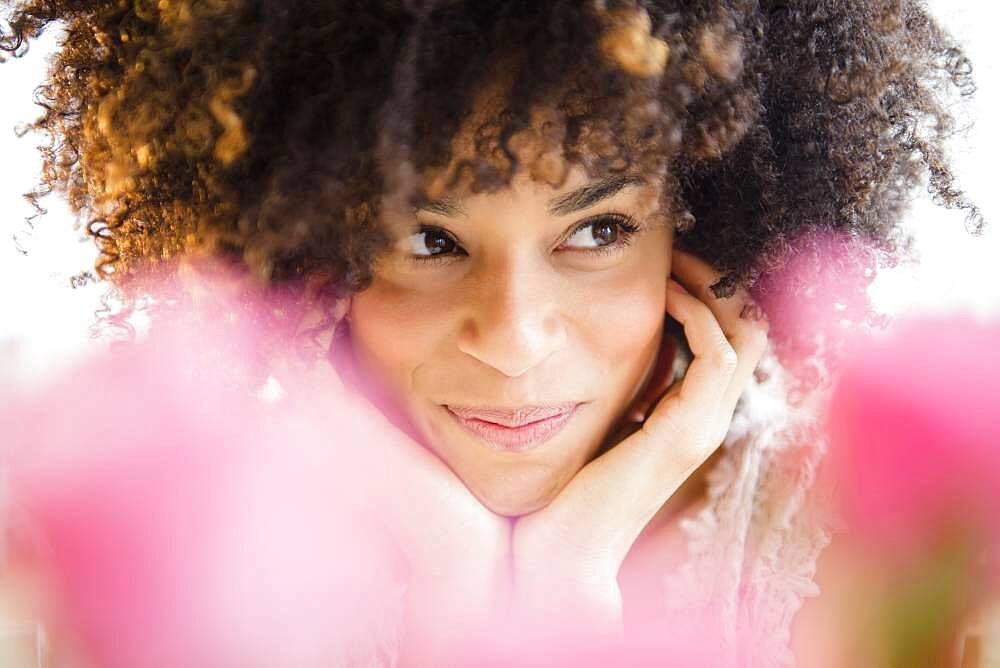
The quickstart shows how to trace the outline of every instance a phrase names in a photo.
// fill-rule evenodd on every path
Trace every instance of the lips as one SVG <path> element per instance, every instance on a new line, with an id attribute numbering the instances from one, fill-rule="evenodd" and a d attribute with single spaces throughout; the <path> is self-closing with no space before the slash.
<path id="1" fill-rule="evenodd" d="M 506 451 L 525 451 L 538 446 L 554 437 L 576 415 L 583 404 L 574 403 L 539 407 L 528 407 L 520 409 L 477 409 L 446 406 L 446 412 L 465 430 L 495 449 Z M 493 420 L 503 420 L 513 425 L 503 424 Z"/>
<path id="2" fill-rule="evenodd" d="M 536 421 L 542 420 L 568 412 L 576 406 L 578 402 L 561 403 L 541 406 L 527 406 L 516 409 L 490 408 L 477 408 L 448 405 L 447 409 L 462 419 L 474 419 L 489 422 L 507 427 L 520 427 Z"/>

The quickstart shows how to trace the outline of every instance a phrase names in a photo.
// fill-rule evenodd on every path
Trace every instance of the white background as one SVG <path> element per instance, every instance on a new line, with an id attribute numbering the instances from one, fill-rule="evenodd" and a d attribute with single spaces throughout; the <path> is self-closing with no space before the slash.
<path id="1" fill-rule="evenodd" d="M 33 45 L 27 56 L 0 64 L 0 247 L 0 383 L 37 381 L 83 353 L 105 345 L 90 338 L 88 331 L 103 288 L 99 283 L 72 290 L 69 278 L 92 265 L 96 254 L 91 241 L 83 239 L 83 230 L 76 230 L 65 203 L 52 196 L 44 202 L 49 213 L 29 225 L 23 221 L 33 210 L 21 196 L 33 187 L 41 166 L 36 147 L 41 137 L 31 134 L 16 139 L 13 129 L 17 124 L 35 119 L 40 110 L 32 103 L 32 91 L 42 80 L 46 58 L 55 46 L 55 30 Z M 979 93 L 959 113 L 960 125 L 971 124 L 971 131 L 953 141 L 952 154 L 960 187 L 979 205 L 989 224 L 984 234 L 974 238 L 964 230 L 963 214 L 933 206 L 926 195 L 918 198 L 907 220 L 916 237 L 920 264 L 882 272 L 870 293 L 879 307 L 896 314 L 930 311 L 972 310 L 982 317 L 1000 317 L 1000 186 L 997 182 L 1000 127 L 991 117 L 1000 109 L 1000 78 L 997 74 L 996 29 L 991 2 L 934 0 L 928 4 L 949 31 L 963 43 L 972 62 Z"/>

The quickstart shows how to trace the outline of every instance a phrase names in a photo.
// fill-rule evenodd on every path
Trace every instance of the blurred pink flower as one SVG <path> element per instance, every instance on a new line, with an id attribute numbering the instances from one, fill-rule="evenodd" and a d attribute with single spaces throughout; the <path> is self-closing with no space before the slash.
<path id="1" fill-rule="evenodd" d="M 948 318 L 924 318 L 900 323 L 884 338 L 857 342 L 833 392 L 828 417 L 832 456 L 839 484 L 838 499 L 850 529 L 880 549 L 889 551 L 918 549 L 945 525 L 976 531 L 984 541 L 995 543 L 1000 536 L 1000 513 L 996 512 L 1000 486 L 1000 415 L 996 412 L 1000 394 L 1000 323 L 981 324 L 968 315 Z"/>
<path id="2" fill-rule="evenodd" d="M 717 617 L 697 626 L 678 621 L 674 623 L 666 617 L 655 620 L 639 629 L 631 627 L 624 636 L 613 638 L 608 636 L 608 628 L 588 628 L 583 619 L 574 619 L 576 612 L 572 609 L 559 609 L 559 619 L 546 620 L 544 627 L 528 628 L 516 623 L 491 629 L 491 634 L 469 639 L 464 647 L 458 647 L 455 665 L 472 665 L 482 668 L 498 668 L 515 665 L 524 667 L 569 666 L 576 668 L 596 668 L 605 666 L 664 667 L 699 666 L 707 668 L 729 666 L 735 660 L 750 663 L 756 659 L 748 648 L 736 659 L 722 650 L 722 632 Z"/>
<path id="3" fill-rule="evenodd" d="M 880 255 L 867 241 L 843 231 L 818 228 L 806 230 L 787 242 L 781 265 L 769 268 L 753 290 L 754 297 L 772 318 L 772 324 L 782 333 L 773 342 L 783 364 L 809 386 L 819 381 L 823 375 L 816 367 L 817 357 L 825 365 L 834 366 L 845 344 L 861 326 L 882 323 L 882 317 L 873 308 L 867 296 L 867 288 L 875 277 Z"/>
<path id="4" fill-rule="evenodd" d="M 385 614 L 399 598 L 398 585 L 374 548 L 382 538 L 366 516 L 355 515 L 356 499 L 348 490 L 357 472 L 348 450 L 337 445 L 366 437 L 354 421 L 331 406 L 326 415 L 297 407 L 265 403 L 229 382 L 246 362 L 241 354 L 254 349 L 256 332 L 250 326 L 207 324 L 202 327 L 179 327 L 153 341 L 87 363 L 29 397 L 9 398 L 0 419 L 10 508 L 9 545 L 11 565 L 42 577 L 55 635 L 83 653 L 85 660 L 103 667 L 325 665 L 353 654 L 370 657 L 373 650 L 357 643 L 376 643 Z"/>

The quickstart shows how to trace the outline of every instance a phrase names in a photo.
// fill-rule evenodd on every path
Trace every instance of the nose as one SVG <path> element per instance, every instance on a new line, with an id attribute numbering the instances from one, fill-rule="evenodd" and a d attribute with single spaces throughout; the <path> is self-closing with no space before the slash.
<path id="1" fill-rule="evenodd" d="M 558 289 L 544 278 L 544 270 L 508 261 L 502 268 L 496 265 L 484 272 L 476 287 L 468 293 L 470 304 L 460 329 L 458 346 L 461 351 L 498 370 L 508 377 L 520 376 L 536 366 L 566 344 L 565 324 L 559 310 Z"/>

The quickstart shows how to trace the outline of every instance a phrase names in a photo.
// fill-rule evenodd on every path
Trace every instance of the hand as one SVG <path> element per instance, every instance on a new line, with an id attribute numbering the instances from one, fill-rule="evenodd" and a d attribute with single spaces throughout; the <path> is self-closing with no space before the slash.
<path id="1" fill-rule="evenodd" d="M 210 320 L 201 330 L 190 326 L 200 313 L 194 308 L 148 343 L 126 348 L 114 357 L 98 357 L 0 410 L 0 432 L 13 436 L 0 450 L 12 519 L 8 525 L 4 569 L 13 564 L 18 582 L 38 584 L 39 616 L 52 621 L 58 648 L 66 642 L 67 662 L 109 666 L 160 665 L 318 665 L 331 662 L 341 647 L 354 650 L 361 630 L 371 640 L 371 621 L 382 627 L 380 603 L 397 601 L 391 540 L 402 549 L 410 572 L 401 663 L 448 665 L 444 652 L 489 610 L 497 564 L 506 567 L 509 530 L 506 521 L 487 512 L 438 459 L 399 432 L 366 398 L 345 388 L 328 361 L 304 367 L 295 356 L 282 357 L 278 345 L 260 346 L 261 330 L 243 318 Z M 259 383 L 258 370 L 245 360 L 276 353 L 266 368 L 288 391 L 281 403 L 258 402 L 229 376 Z M 85 382 L 92 382 L 118 413 L 100 430 L 79 428 L 93 418 L 90 402 L 64 400 Z M 220 298 L 216 313 L 241 313 L 242 301 L 234 309 Z M 382 533 L 367 513 L 372 512 L 389 531 Z M 170 601 L 171 615 L 163 616 L 163 601 Z"/>
<path id="2" fill-rule="evenodd" d="M 368 478 L 367 493 L 377 506 L 376 513 L 407 561 L 409 571 L 406 608 L 403 625 L 406 634 L 400 656 L 401 663 L 407 665 L 448 665 L 457 640 L 489 627 L 502 584 L 506 582 L 510 535 L 510 523 L 483 506 L 441 460 L 387 422 L 384 416 L 358 396 L 351 410 L 357 415 L 371 411 L 365 418 L 365 430 L 373 436 L 360 447 L 371 448 L 371 465 L 358 473 Z"/>
<path id="3" fill-rule="evenodd" d="M 717 299 L 708 289 L 721 275 L 698 257 L 674 249 L 673 272 L 687 290 L 667 289 L 666 312 L 681 323 L 694 356 L 683 379 L 674 385 L 660 398 L 640 429 L 584 467 L 547 507 L 519 519 L 512 532 L 514 596 L 531 613 L 543 614 L 557 604 L 570 602 L 573 610 L 596 616 L 595 629 L 621 618 L 621 602 L 617 574 L 629 550 L 648 522 L 689 476 L 718 448 L 727 433 L 736 405 L 767 345 L 767 323 L 739 317 L 747 304 L 753 303 L 746 291 L 739 288 L 731 298 Z"/>
<path id="4" fill-rule="evenodd" d="M 349 383 L 365 383 L 350 355 L 342 355 L 339 361 L 346 375 L 342 380 L 333 365 L 322 360 L 310 370 L 285 370 L 290 377 L 308 378 L 309 388 L 303 393 L 318 411 L 328 413 L 333 405 L 341 415 L 349 416 L 351 432 L 365 435 L 364 439 L 341 439 L 341 451 L 356 467 L 351 493 L 358 504 L 371 509 L 405 559 L 408 572 L 407 603 L 404 624 L 406 632 L 401 661 L 409 665 L 444 665 L 456 639 L 487 626 L 506 577 L 510 540 L 510 522 L 483 506 L 445 463 L 390 422 L 387 416 Z"/>

